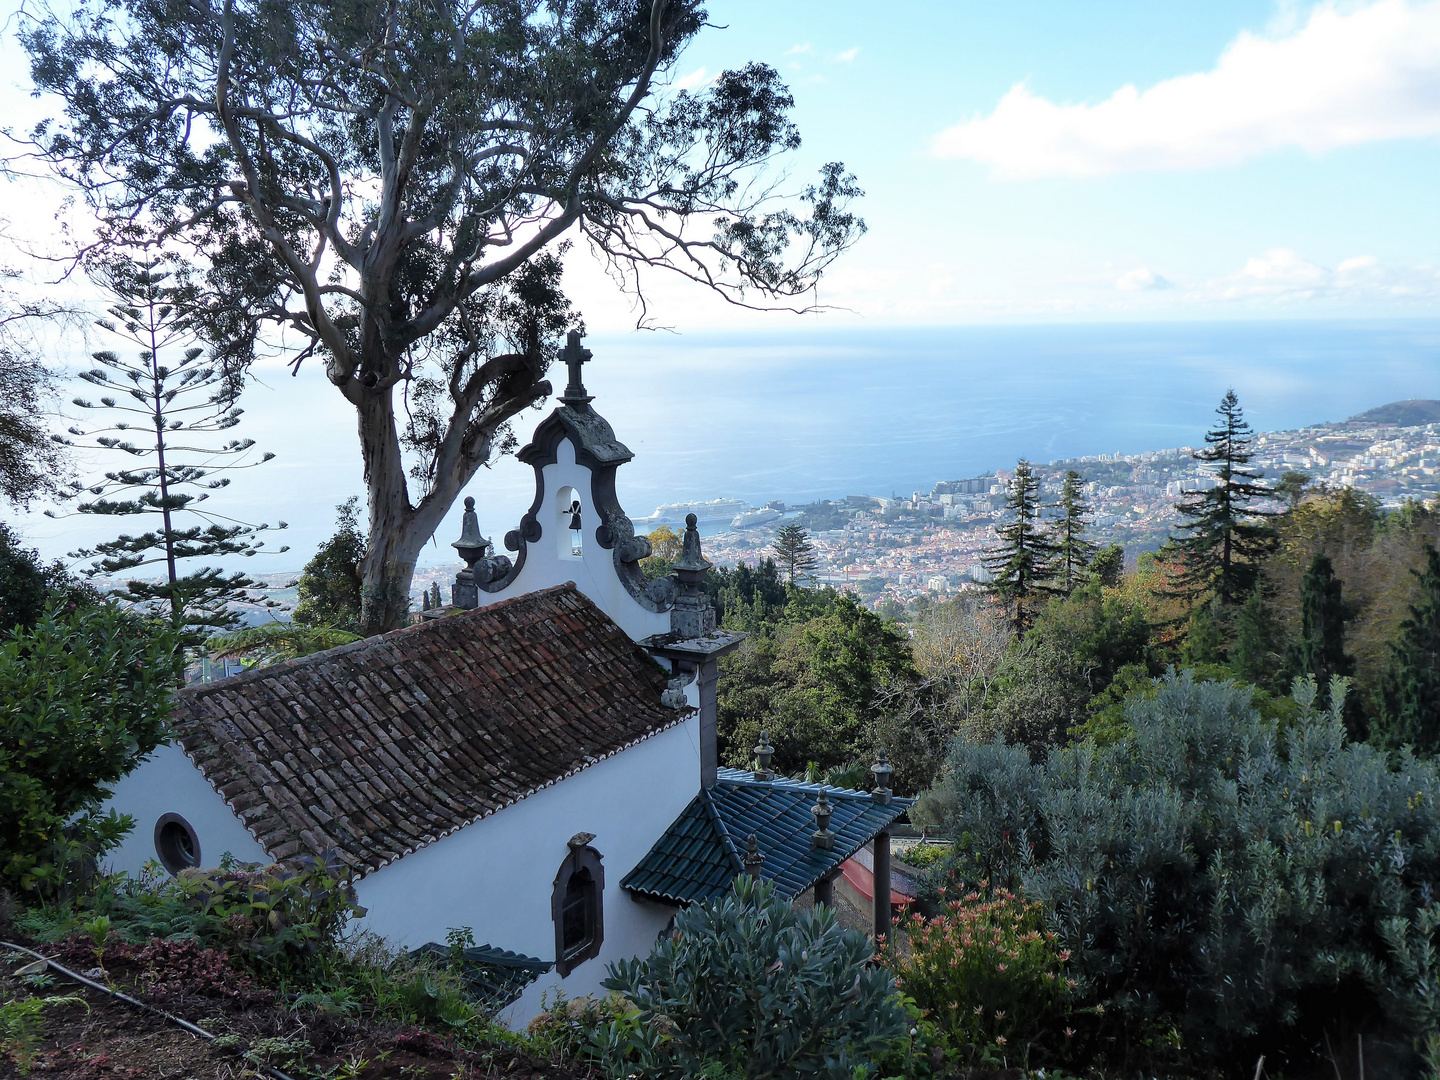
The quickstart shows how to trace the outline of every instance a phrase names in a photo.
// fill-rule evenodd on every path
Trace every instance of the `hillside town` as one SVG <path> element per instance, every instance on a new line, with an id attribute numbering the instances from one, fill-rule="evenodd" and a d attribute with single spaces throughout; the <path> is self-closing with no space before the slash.
<path id="1" fill-rule="evenodd" d="M 676 527 L 687 512 L 697 512 L 707 527 L 707 555 L 720 566 L 766 559 L 779 526 L 795 520 L 808 529 L 819 559 L 816 581 L 858 593 L 874 609 L 949 595 L 984 583 L 983 551 L 994 544 L 1013 470 L 1002 468 L 978 477 L 936 481 L 929 492 L 913 491 L 907 496 L 860 494 L 804 505 L 770 502 L 762 515 L 734 498 L 667 505 L 636 528 Z M 1253 465 L 1272 485 L 1288 472 L 1303 473 L 1311 486 L 1351 487 L 1370 493 L 1385 507 L 1440 498 L 1440 423 L 1422 403 L 1398 403 L 1345 422 L 1257 434 Z M 1186 494 L 1216 485 L 1209 467 L 1193 459 L 1196 447 L 1184 446 L 1134 454 L 1102 454 L 1033 464 L 1045 500 L 1054 503 L 1067 470 L 1077 470 L 1084 479 L 1095 541 L 1123 545 L 1131 566 L 1140 553 L 1157 549 L 1180 519 L 1174 504 Z M 423 589 L 454 576 L 455 566 L 417 570 L 414 593 L 417 607 Z M 743 514 L 762 519 L 757 525 L 736 524 Z"/>

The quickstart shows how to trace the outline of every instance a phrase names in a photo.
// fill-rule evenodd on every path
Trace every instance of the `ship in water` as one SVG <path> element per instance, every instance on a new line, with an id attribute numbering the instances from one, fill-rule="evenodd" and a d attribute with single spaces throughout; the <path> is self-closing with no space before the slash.
<path id="1" fill-rule="evenodd" d="M 758 509 L 748 509 L 734 517 L 730 523 L 733 528 L 747 528 L 770 523 L 783 517 L 781 512 L 772 508 L 767 507 Z"/>
<path id="2" fill-rule="evenodd" d="M 657 525 L 663 523 L 683 523 L 689 514 L 694 514 L 699 523 L 728 520 L 749 510 L 749 502 L 737 499 L 715 499 L 713 500 L 663 504 L 650 517 L 633 519 L 635 525 Z"/>

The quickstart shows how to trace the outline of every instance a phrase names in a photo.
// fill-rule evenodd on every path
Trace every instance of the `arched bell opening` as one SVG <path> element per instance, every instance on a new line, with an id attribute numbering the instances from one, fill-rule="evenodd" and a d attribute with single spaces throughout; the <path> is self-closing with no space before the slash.
<path id="1" fill-rule="evenodd" d="M 583 558 L 583 540 L 584 512 L 578 491 L 574 487 L 566 486 L 557 491 L 555 507 L 557 522 L 556 534 L 560 558 Z"/>

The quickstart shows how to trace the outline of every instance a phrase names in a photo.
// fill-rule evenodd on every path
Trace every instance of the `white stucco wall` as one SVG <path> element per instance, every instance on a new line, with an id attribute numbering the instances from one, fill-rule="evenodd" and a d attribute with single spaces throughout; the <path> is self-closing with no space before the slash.
<path id="1" fill-rule="evenodd" d="M 135 817 L 136 827 L 106 859 L 107 868 L 138 875 L 146 861 L 158 859 L 154 841 L 154 829 L 159 818 L 166 813 L 178 813 L 190 823 L 199 838 L 201 866 L 216 866 L 226 851 L 242 862 L 267 862 L 272 861 L 177 744 L 160 747 L 120 781 L 105 806 Z"/>
<path id="2" fill-rule="evenodd" d="M 650 612 L 636 602 L 621 582 L 614 567 L 613 551 L 602 548 L 593 537 L 600 520 L 594 509 L 589 469 L 576 464 L 573 443 L 563 438 L 557 446 L 557 461 L 542 468 L 544 498 L 537 516 L 543 533 L 538 541 L 527 545 L 525 564 L 513 582 L 499 593 L 480 593 L 482 606 L 570 581 L 635 640 L 670 631 L 670 614 Z M 571 534 L 568 528 L 570 499 L 562 497 L 566 488 L 574 489 L 581 503 L 583 551 L 580 556 L 571 555 Z"/>
<path id="3" fill-rule="evenodd" d="M 579 831 L 596 834 L 591 844 L 602 856 L 605 884 L 603 901 L 604 939 L 601 955 L 586 961 L 562 980 L 553 970 L 526 991 L 504 1017 L 512 1026 L 521 1027 L 539 1011 L 542 994 L 562 989 L 567 998 L 599 993 L 608 962 L 647 953 L 674 909 L 634 900 L 619 884 L 697 793 L 699 786 L 698 718 L 691 719 L 367 876 L 356 885 L 359 900 L 369 911 L 362 925 L 397 945 L 412 948 L 430 941 L 444 942 L 447 929 L 470 925 L 477 941 L 552 961 L 555 957 L 555 934 L 550 905 L 555 878 L 569 852 L 567 841 Z"/>

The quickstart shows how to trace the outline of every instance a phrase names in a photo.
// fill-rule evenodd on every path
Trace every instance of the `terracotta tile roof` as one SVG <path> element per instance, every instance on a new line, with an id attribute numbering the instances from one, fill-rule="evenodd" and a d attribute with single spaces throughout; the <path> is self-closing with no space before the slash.
<path id="1" fill-rule="evenodd" d="M 781 778 L 759 783 L 750 772 L 721 768 L 716 784 L 701 791 L 620 885 L 627 890 L 667 902 L 685 904 L 710 900 L 728 891 L 735 876 L 743 871 L 742 853 L 752 832 L 764 858 L 760 875 L 774 883 L 780 896 L 790 901 L 842 863 L 910 808 L 913 800 L 894 798 L 887 804 L 878 804 L 869 793 L 828 786 L 824 788 L 832 805 L 831 830 L 836 834 L 833 849 L 817 851 L 810 846 L 815 823 L 812 812 L 822 785 Z"/>
<path id="2" fill-rule="evenodd" d="M 180 744 L 263 847 L 276 859 L 333 849 L 353 869 L 367 873 L 683 720 L 688 713 L 660 705 L 667 677 L 653 659 L 570 583 L 259 670 L 178 692 L 172 726 Z"/>

